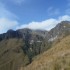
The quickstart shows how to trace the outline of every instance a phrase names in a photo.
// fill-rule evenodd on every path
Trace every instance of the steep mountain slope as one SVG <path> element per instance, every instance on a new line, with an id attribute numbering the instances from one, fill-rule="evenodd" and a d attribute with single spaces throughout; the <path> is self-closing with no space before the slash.
<path id="1" fill-rule="evenodd" d="M 62 37 L 62 38 L 70 34 L 70 22 L 68 21 L 62 21 L 62 22 L 56 25 L 56 27 L 55 27 L 48 32 L 48 37 L 47 37 L 49 41 L 53 41 L 57 39 Z"/>
<path id="2" fill-rule="evenodd" d="M 56 26 L 56 27 L 49 31 L 41 30 L 32 30 L 27 28 L 21 29 L 15 31 L 13 30 L 9 30 L 5 33 L 4 34 L 0 34 L 0 70 L 19 70 L 21 66 L 26 66 L 33 62 L 34 61 L 36 56 L 39 55 L 40 55 L 44 52 L 48 50 L 53 47 L 60 42 L 61 42 L 62 39 L 69 35 L 70 35 L 70 22 L 68 21 L 64 21 L 60 23 Z M 48 57 L 50 55 L 49 53 Z M 52 50 L 51 52 L 53 53 Z"/>
<path id="3" fill-rule="evenodd" d="M 24 70 L 70 70 L 70 35 L 60 41 L 57 45 L 53 47 L 49 50 L 48 51 L 43 53 L 42 55 L 38 56 L 37 57 L 30 65 L 24 68 L 21 69 Z"/>

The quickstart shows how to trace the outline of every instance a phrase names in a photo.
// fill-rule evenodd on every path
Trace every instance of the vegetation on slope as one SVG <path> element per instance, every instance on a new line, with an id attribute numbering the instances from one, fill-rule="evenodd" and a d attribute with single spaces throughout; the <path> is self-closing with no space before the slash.
<path id="1" fill-rule="evenodd" d="M 20 67 L 22 63 L 23 65 L 23 62 L 25 55 L 23 52 L 23 50 L 21 48 L 24 44 L 21 38 L 20 40 L 17 39 L 10 39 L 8 40 L 4 40 L 0 42 L 0 70 L 18 70 Z"/>
<path id="2" fill-rule="evenodd" d="M 47 44 L 48 43 L 38 43 L 36 42 L 31 45 L 29 43 L 26 38 L 26 43 L 23 39 L 19 38 L 21 39 L 13 38 L 9 38 L 11 39 L 5 39 L 0 42 L 0 70 L 16 70 L 20 69 L 21 66 L 25 66 L 31 63 L 32 62 L 32 58 L 37 55 L 43 52 L 45 52 L 43 51 L 47 49 L 47 47 L 45 47 Z M 43 45 L 45 44 L 45 46 Z"/>
<path id="3" fill-rule="evenodd" d="M 45 51 L 42 55 L 38 56 L 37 56 L 36 60 L 34 60 L 31 64 L 24 68 L 22 67 L 23 70 L 70 70 L 70 35 L 60 41 L 57 45 L 53 47 L 46 52 Z"/>

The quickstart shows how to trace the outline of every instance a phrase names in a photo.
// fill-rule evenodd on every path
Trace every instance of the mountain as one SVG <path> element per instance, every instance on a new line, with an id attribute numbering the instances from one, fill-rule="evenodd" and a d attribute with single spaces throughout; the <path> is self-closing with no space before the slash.
<path id="1" fill-rule="evenodd" d="M 6 32 L 7 33 L 0 34 L 0 70 L 18 70 L 22 67 L 28 66 L 29 65 L 35 60 L 36 56 L 38 56 L 49 50 L 62 41 L 63 41 L 62 39 L 68 36 L 69 34 L 70 36 L 70 22 L 68 21 L 63 21 L 57 25 L 55 26 L 57 27 L 55 27 L 49 31 L 43 30 L 32 30 L 27 28 L 21 29 L 15 30 L 17 31 L 11 30 L 11 29 Z"/>
<path id="2" fill-rule="evenodd" d="M 22 70 L 70 70 L 70 35 L 68 36 L 63 39 L 56 45 L 52 47 L 52 48 L 40 55 L 38 55 L 32 63 L 26 67 L 21 67 Z"/>
<path id="3" fill-rule="evenodd" d="M 32 58 L 37 55 L 41 53 L 39 52 L 44 52 L 44 50 L 39 48 L 43 47 L 42 46 L 46 44 L 47 43 L 42 42 L 44 43 L 41 42 L 45 39 L 43 37 L 44 33 L 48 32 L 46 30 L 45 32 L 41 31 L 40 32 L 38 31 L 32 30 L 25 28 L 27 29 L 20 29 L 15 31 L 11 30 L 8 30 L 7 33 L 1 34 L 0 35 L 0 58 L 1 56 L 0 61 L 0 70 L 19 70 L 19 69 L 22 65 L 25 66 L 31 63 L 32 62 Z M 42 36 L 40 33 L 42 32 Z"/>
<path id="4" fill-rule="evenodd" d="M 63 21 L 57 25 L 56 24 L 56 28 L 55 26 L 54 28 L 50 30 L 48 34 L 49 34 L 49 37 L 46 37 L 50 40 L 48 41 L 52 41 L 52 40 L 62 36 L 62 37 L 65 36 L 69 35 L 70 33 L 70 22 L 68 21 Z"/>
<path id="5" fill-rule="evenodd" d="M 37 41 L 39 39 L 36 37 L 39 37 L 43 39 L 48 38 L 46 39 L 50 41 L 50 39 L 58 37 L 62 36 L 60 35 L 64 36 L 67 35 L 65 36 L 69 35 L 70 31 L 70 22 L 68 21 L 62 21 L 62 22 L 57 24 L 56 27 L 55 27 L 49 31 L 43 30 L 32 30 L 27 28 L 21 29 L 15 31 L 10 29 L 10 30 L 7 31 L 7 33 L 1 34 L 0 35 L 0 41 L 4 39 L 15 38 L 23 38 L 24 39 L 29 36 L 29 41 L 31 41 L 33 39 Z"/>

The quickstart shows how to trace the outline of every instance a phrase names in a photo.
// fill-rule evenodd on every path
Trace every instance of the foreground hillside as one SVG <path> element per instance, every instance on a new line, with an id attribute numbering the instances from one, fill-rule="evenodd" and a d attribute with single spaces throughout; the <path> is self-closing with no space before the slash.
<path id="1" fill-rule="evenodd" d="M 0 70 L 18 70 L 22 64 L 23 62 L 24 56 L 25 56 L 22 49 L 21 50 L 21 46 L 25 45 L 24 44 L 22 41 L 22 39 L 17 40 L 19 39 L 10 39 L 8 40 L 4 40 L 0 42 Z"/>
<path id="2" fill-rule="evenodd" d="M 42 54 L 36 57 L 36 59 L 28 66 L 24 68 L 23 67 L 20 69 L 25 70 L 70 70 L 70 35 L 60 41 L 59 43 L 46 52 L 45 52 Z"/>

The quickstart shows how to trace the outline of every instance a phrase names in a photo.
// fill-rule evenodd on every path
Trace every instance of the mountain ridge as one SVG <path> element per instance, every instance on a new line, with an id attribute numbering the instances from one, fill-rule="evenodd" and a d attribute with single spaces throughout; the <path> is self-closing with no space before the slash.
<path id="1" fill-rule="evenodd" d="M 28 28 L 20 29 L 19 29 L 15 31 L 11 29 L 6 32 L 7 33 L 0 34 L 0 38 L 2 34 L 3 36 L 7 37 L 4 35 L 12 35 L 12 37 L 18 37 L 19 38 L 25 36 L 25 33 L 29 33 L 32 34 L 32 32 L 33 32 L 40 35 L 43 34 L 45 37 L 45 33 L 47 35 L 50 33 L 52 36 L 51 32 L 57 30 L 60 30 L 58 31 L 66 29 L 66 26 L 70 31 L 70 22 L 68 21 L 61 21 L 63 22 L 59 23 L 53 28 L 49 31 L 45 30 L 33 30 Z M 53 32 L 53 33 L 54 33 L 55 32 Z M 57 32 L 56 31 L 56 33 L 57 33 Z"/>
<path id="2" fill-rule="evenodd" d="M 0 57 L 1 55 L 0 61 L 2 65 L 4 64 L 4 65 L 5 66 L 1 66 L 0 64 L 0 70 L 5 70 L 5 68 L 8 70 L 17 70 L 17 69 L 19 70 L 21 66 L 27 66 L 33 62 L 35 57 L 38 55 L 39 55 L 45 52 L 46 51 L 47 51 L 60 42 L 61 42 L 61 40 L 69 35 L 70 35 L 70 22 L 68 21 L 63 21 L 57 25 L 52 29 L 50 31 L 36 30 L 32 30 L 27 28 L 21 29 L 15 30 L 17 31 L 11 30 L 11 29 L 6 32 L 7 33 L 0 34 L 0 50 L 1 48 L 0 53 Z M 5 61 L 7 63 L 5 64 L 4 63 Z M 6 61 L 9 60 L 8 63 Z M 18 66 L 19 68 L 16 67 Z M 10 68 L 12 67 L 13 69 Z M 8 55 L 8 59 L 7 57 Z M 18 55 L 18 59 L 17 57 Z M 7 59 L 4 59 L 5 58 Z M 8 67 L 5 67 L 6 66 Z"/>

